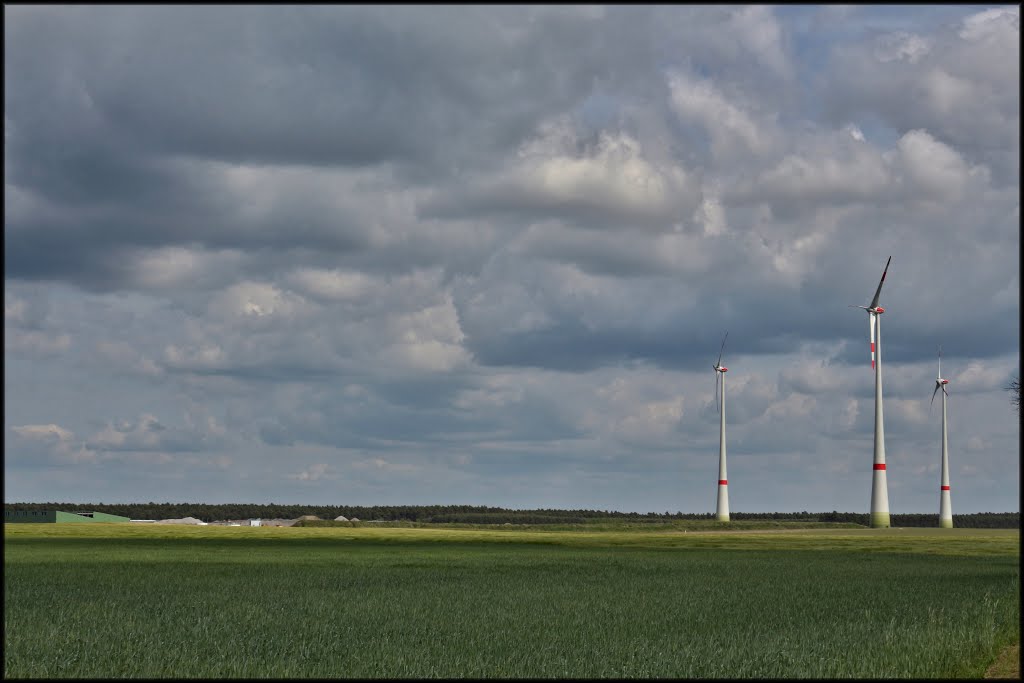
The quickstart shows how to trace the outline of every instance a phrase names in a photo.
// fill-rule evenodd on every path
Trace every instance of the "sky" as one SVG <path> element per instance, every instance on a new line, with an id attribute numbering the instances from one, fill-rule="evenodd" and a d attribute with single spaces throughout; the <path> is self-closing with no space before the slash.
<path id="1" fill-rule="evenodd" d="M 1005 386 L 1020 373 L 1020 47 L 1017 5 L 889 6 L 356 6 L 4 6 L 4 497 L 7 502 L 231 502 L 336 505 L 452 505 L 697 513 L 715 512 L 720 448 L 714 369 L 724 336 L 729 497 L 731 512 L 870 511 L 875 385 L 865 311 L 890 256 L 880 318 L 889 506 L 892 513 L 938 513 L 942 402 L 930 403 L 940 367 L 946 380 L 953 514 L 1019 511 L 1020 422 Z"/>

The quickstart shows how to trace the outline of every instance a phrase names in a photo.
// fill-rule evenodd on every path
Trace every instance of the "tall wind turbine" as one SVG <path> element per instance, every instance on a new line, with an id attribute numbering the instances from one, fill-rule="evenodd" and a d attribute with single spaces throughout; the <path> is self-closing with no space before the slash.
<path id="1" fill-rule="evenodd" d="M 728 332 L 726 332 L 720 350 L 718 360 L 713 367 L 716 372 L 716 401 L 720 414 L 720 440 L 718 490 L 716 520 L 724 522 L 729 521 L 728 485 L 726 466 L 725 408 L 725 390 L 724 377 L 728 369 L 721 365 L 721 358 Z M 721 383 L 721 402 L 718 401 L 718 391 L 719 383 Z"/>
<path id="2" fill-rule="evenodd" d="M 941 454 L 942 458 L 940 492 L 939 527 L 944 528 L 953 528 L 953 524 L 951 508 L 950 490 L 948 466 L 948 447 L 946 399 L 948 395 L 945 386 L 950 382 L 942 377 L 941 368 L 941 346 L 939 352 L 939 373 L 936 380 L 930 405 L 930 410 L 937 392 L 942 389 L 942 427 Z"/>
<path id="3" fill-rule="evenodd" d="M 890 518 L 888 502 L 885 456 L 883 412 L 880 343 L 880 321 L 878 317 L 885 309 L 878 305 L 880 294 L 891 259 L 890 255 L 873 298 L 869 306 L 850 305 L 854 307 L 865 309 L 869 316 L 870 340 L 872 367 L 875 372 L 875 410 L 873 472 L 871 502 L 871 528 L 886 528 L 890 526 Z"/>

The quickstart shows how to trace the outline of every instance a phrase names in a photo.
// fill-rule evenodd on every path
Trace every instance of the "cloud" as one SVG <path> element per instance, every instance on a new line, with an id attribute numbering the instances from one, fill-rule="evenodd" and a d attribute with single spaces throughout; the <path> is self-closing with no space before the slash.
<path id="1" fill-rule="evenodd" d="M 971 42 L 1000 42 L 1012 37 L 1014 31 L 1019 32 L 1019 8 L 1007 7 L 988 9 L 976 14 L 967 17 L 963 20 L 959 35 L 962 39 Z"/>
<path id="2" fill-rule="evenodd" d="M 847 381 L 838 369 L 831 367 L 824 360 L 816 363 L 812 362 L 796 363 L 782 370 L 779 377 L 779 386 L 786 392 L 793 391 L 805 394 L 836 393 L 842 391 Z"/>
<path id="3" fill-rule="evenodd" d="M 209 312 L 213 317 L 253 320 L 272 316 L 286 318 L 290 318 L 301 315 L 306 309 L 304 300 L 295 294 L 280 290 L 272 284 L 246 281 L 232 285 L 212 298 L 209 305 Z"/>
<path id="4" fill-rule="evenodd" d="M 913 184 L 922 192 L 935 197 L 959 197 L 964 192 L 971 176 L 985 175 L 986 171 L 979 167 L 970 170 L 960 156 L 952 149 L 936 140 L 925 131 L 914 130 L 907 133 L 899 140 L 898 147 L 899 157 L 905 172 Z"/>
<path id="5" fill-rule="evenodd" d="M 315 481 L 327 475 L 331 468 L 329 464 L 325 463 L 319 463 L 311 465 L 307 468 L 302 470 L 297 473 L 288 475 L 291 478 L 300 481 Z"/>
<path id="6" fill-rule="evenodd" d="M 11 430 L 17 438 L 9 455 L 12 461 L 29 466 L 53 466 L 87 464 L 96 462 L 98 457 L 97 453 L 76 442 L 74 433 L 55 424 L 43 424 L 12 426 Z"/>
<path id="7" fill-rule="evenodd" d="M 816 207 L 870 202 L 889 201 L 892 194 L 893 172 L 884 155 L 871 147 L 860 144 L 854 135 L 851 141 L 832 136 L 816 145 L 801 144 L 807 150 L 788 155 L 753 179 L 739 184 L 727 192 L 726 197 L 732 202 L 769 202 L 775 210 L 785 209 L 784 203 Z"/>
<path id="8" fill-rule="evenodd" d="M 215 467 L 223 469 L 231 463 L 232 457 L 220 454 L 211 456 L 229 443 L 230 439 L 223 425 L 210 415 L 201 423 L 196 423 L 187 415 L 185 427 L 166 426 L 153 414 L 143 413 L 136 419 L 107 421 L 103 427 L 86 438 L 80 438 L 71 430 L 54 423 L 18 425 L 10 427 L 14 439 L 10 453 L 12 463 L 21 468 L 80 466 L 101 468 L 150 464 L 168 466 L 183 464 L 189 467 Z"/>
<path id="9" fill-rule="evenodd" d="M 783 30 L 774 16 L 772 7 L 752 5 L 734 9 L 729 23 L 741 45 L 750 52 L 754 61 L 767 66 L 778 75 L 785 78 L 791 77 L 792 70 L 784 45 Z"/>
<path id="10" fill-rule="evenodd" d="M 856 134 L 850 133 L 848 138 L 838 131 L 809 136 L 793 145 L 801 151 L 789 154 L 754 178 L 737 184 L 725 196 L 730 203 L 743 204 L 766 202 L 781 217 L 797 216 L 826 207 L 857 205 L 891 205 L 909 202 L 957 202 L 973 193 L 983 192 L 989 184 L 989 172 L 984 166 L 971 166 L 952 148 L 936 139 L 925 130 L 912 130 L 902 135 L 891 150 L 880 150 L 866 143 L 861 132 L 855 128 Z"/>
<path id="11" fill-rule="evenodd" d="M 165 426 L 153 414 L 143 413 L 135 420 L 121 420 L 116 423 L 108 422 L 105 427 L 86 439 L 86 446 L 91 450 L 99 452 L 196 452 L 209 449 L 216 449 L 223 444 L 224 430 L 211 417 L 207 424 L 199 427 L 174 428 Z"/>
<path id="12" fill-rule="evenodd" d="M 710 135 L 712 158 L 717 163 L 726 163 L 748 155 L 757 157 L 770 152 L 773 132 L 767 122 L 763 123 L 756 121 L 753 112 L 745 110 L 742 104 L 733 103 L 708 79 L 693 78 L 686 73 L 672 73 L 668 80 L 673 111 L 684 121 L 699 125 Z"/>
<path id="13" fill-rule="evenodd" d="M 666 230 L 692 212 L 699 201 L 700 190 L 695 180 L 680 166 L 659 164 L 646 157 L 641 144 L 627 133 L 602 132 L 594 141 L 582 140 L 571 122 L 563 118 L 543 124 L 537 137 L 520 147 L 514 164 L 491 177 L 485 176 L 456 191 L 425 200 L 420 206 L 419 215 L 432 218 L 448 218 L 502 214 L 555 217 L 583 227 L 625 228 L 639 225 L 654 230 Z"/>
<path id="14" fill-rule="evenodd" d="M 72 339 L 70 335 L 63 333 L 52 335 L 37 331 L 11 330 L 5 337 L 5 352 L 28 354 L 43 357 L 53 356 L 67 351 L 71 346 Z"/>
<path id="15" fill-rule="evenodd" d="M 382 359 L 385 363 L 423 371 L 440 372 L 447 371 L 468 363 L 470 358 L 462 346 L 464 335 L 460 328 L 456 311 L 450 299 L 444 304 L 396 317 L 391 324 L 392 332 L 389 337 L 399 340 L 382 350 Z"/>
<path id="16" fill-rule="evenodd" d="M 876 38 L 875 49 L 875 56 L 880 62 L 905 61 L 914 64 L 931 51 L 931 45 L 927 38 L 907 32 L 898 31 L 893 33 L 885 34 Z"/>
<path id="17" fill-rule="evenodd" d="M 10 291 L 5 290 L 4 342 L 5 354 L 42 358 L 51 358 L 68 352 L 72 346 L 73 337 L 52 320 L 47 302 L 43 300 L 30 301 Z"/>
<path id="18" fill-rule="evenodd" d="M 949 378 L 957 447 L 977 486 L 957 493 L 964 506 L 1016 505 L 1016 481 L 993 473 L 1013 470 L 1019 433 L 1003 387 L 1019 370 L 1019 8 L 949 6 L 671 6 L 431 7 L 11 7 L 5 59 L 5 354 L 6 494 L 52 500 L 54 494 L 218 498 L 224 490 L 255 500 L 703 510 L 713 508 L 719 421 L 711 364 L 727 330 L 728 441 L 736 509 L 775 509 L 801 499 L 800 508 L 863 509 L 867 501 L 848 482 L 871 458 L 874 387 L 863 312 L 889 255 L 881 338 L 890 451 L 912 471 L 929 472 L 937 428 L 926 412 L 939 344 Z M 932 509 L 929 495 L 893 488 L 892 510 Z"/>
<path id="19" fill-rule="evenodd" d="M 854 114 L 878 116 L 901 135 L 913 129 L 926 129 L 939 141 L 954 146 L 970 164 L 985 164 L 1000 185 L 1017 183 L 1019 168 L 1013 152 L 1019 145 L 1019 68 L 1019 7 L 993 8 L 965 16 L 957 26 L 940 29 L 930 36 L 916 35 L 902 30 L 879 35 L 874 44 L 842 43 L 834 50 L 829 71 L 833 75 L 825 89 L 825 107 L 834 120 Z"/>
<path id="20" fill-rule="evenodd" d="M 147 356 L 126 342 L 100 340 L 95 346 L 97 354 L 114 365 L 120 371 L 135 373 L 147 376 L 158 377 L 164 373 L 163 367 L 153 358 Z"/>
<path id="21" fill-rule="evenodd" d="M 344 271 L 336 269 L 299 268 L 292 272 L 289 279 L 293 282 L 295 286 L 309 296 L 329 300 L 354 301 L 364 298 L 369 293 L 374 285 L 373 280 L 363 273 L 356 271 Z"/>
<path id="22" fill-rule="evenodd" d="M 352 466 L 357 469 L 369 469 L 391 473 L 411 474 L 420 469 L 415 465 L 407 463 L 400 463 L 390 462 L 384 458 L 376 457 L 368 459 L 354 462 Z"/>
<path id="23" fill-rule="evenodd" d="M 13 294 L 5 291 L 5 324 L 24 322 L 27 308 L 26 302 Z"/>
<path id="24" fill-rule="evenodd" d="M 25 425 L 12 428 L 15 433 L 23 438 L 50 442 L 54 441 L 59 442 L 65 442 L 70 441 L 73 437 L 73 433 L 54 424 L 48 424 L 46 425 Z"/>
<path id="25" fill-rule="evenodd" d="M 950 383 L 962 392 L 997 389 L 1004 382 L 1006 375 L 1006 367 L 998 365 L 990 366 L 978 361 L 970 361 L 964 369 L 954 373 Z"/>

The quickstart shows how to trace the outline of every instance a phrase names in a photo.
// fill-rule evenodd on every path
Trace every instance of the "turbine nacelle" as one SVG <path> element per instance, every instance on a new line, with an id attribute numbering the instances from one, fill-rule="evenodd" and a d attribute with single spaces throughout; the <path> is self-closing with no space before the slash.
<path id="1" fill-rule="evenodd" d="M 934 388 L 930 404 L 929 413 L 934 402 L 934 399 L 938 391 L 941 389 L 944 395 L 948 397 L 948 392 L 944 386 L 949 384 L 949 380 L 945 379 L 941 377 L 941 362 L 942 354 L 941 345 L 938 348 L 938 376 L 935 381 L 935 388 Z"/>
<path id="2" fill-rule="evenodd" d="M 721 365 L 722 354 L 728 334 L 726 331 L 720 350 L 718 359 L 712 367 L 716 371 L 715 390 L 715 394 L 716 406 L 720 412 L 722 409 L 718 399 L 718 387 L 721 380 L 724 388 L 724 373 L 728 371 L 726 367 Z"/>
<path id="3" fill-rule="evenodd" d="M 936 379 L 935 383 L 935 387 L 931 399 L 929 409 L 930 414 L 933 405 L 935 397 L 940 389 L 945 396 L 949 396 L 948 392 L 944 386 L 949 384 L 949 380 L 944 379 L 940 377 Z"/>
<path id="4" fill-rule="evenodd" d="M 849 307 L 856 307 L 866 310 L 869 314 L 869 333 L 871 357 L 871 367 L 875 370 L 876 360 L 876 328 L 878 324 L 877 316 L 885 312 L 884 308 L 878 305 L 881 291 L 887 272 L 888 267 L 891 261 L 891 255 L 887 262 L 875 293 L 869 305 L 868 306 L 856 305 L 849 305 Z"/>

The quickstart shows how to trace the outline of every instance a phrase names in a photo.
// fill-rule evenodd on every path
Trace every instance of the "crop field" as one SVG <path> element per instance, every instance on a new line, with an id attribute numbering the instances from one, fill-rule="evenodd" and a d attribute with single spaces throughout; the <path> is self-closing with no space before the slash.
<path id="1" fill-rule="evenodd" d="M 843 529 L 692 531 L 399 528 L 284 528 L 5 524 L 4 555 L 4 677 L 356 677 L 360 678 L 447 677 L 746 677 L 980 678 L 1002 649 L 1020 641 L 1019 530 L 942 529 Z"/>

